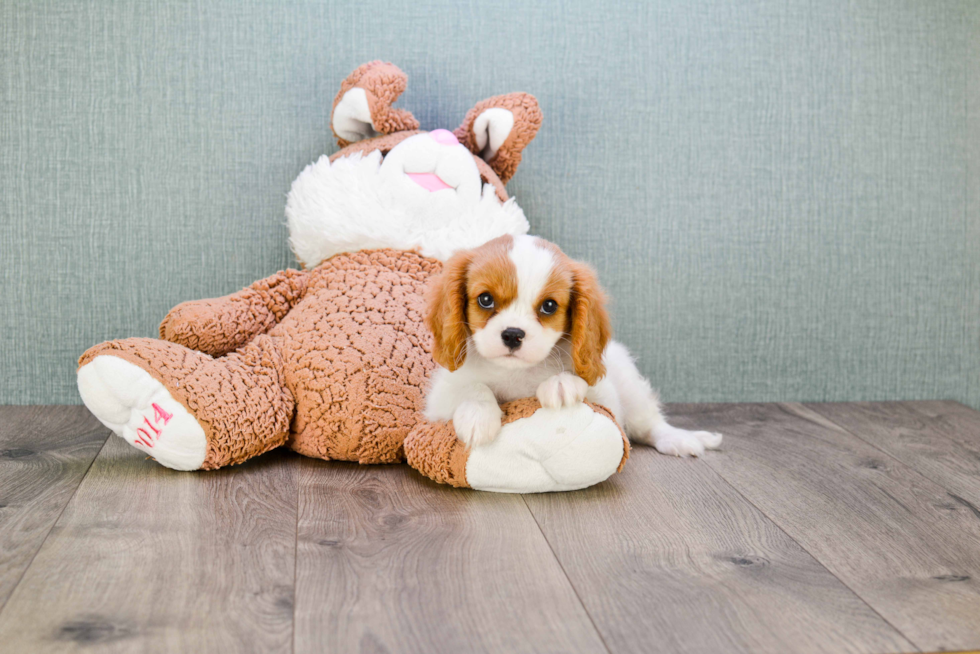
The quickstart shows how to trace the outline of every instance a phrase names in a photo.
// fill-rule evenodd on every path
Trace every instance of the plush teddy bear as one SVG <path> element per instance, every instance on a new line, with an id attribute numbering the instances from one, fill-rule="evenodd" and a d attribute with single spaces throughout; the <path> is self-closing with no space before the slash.
<path id="1" fill-rule="evenodd" d="M 285 205 L 291 245 L 303 270 L 284 270 L 223 298 L 185 302 L 172 309 L 160 325 L 160 339 L 134 338 L 105 342 L 86 351 L 79 360 L 78 385 L 83 402 L 104 425 L 164 466 L 179 470 L 211 469 L 237 464 L 283 444 L 308 457 L 369 463 L 406 461 L 430 479 L 458 486 L 509 493 L 576 489 L 597 483 L 621 468 L 630 446 L 607 410 L 591 405 L 545 410 L 532 398 L 504 405 L 504 426 L 494 443 L 469 449 L 457 440 L 450 424 L 428 424 L 420 414 L 433 364 L 432 339 L 424 324 L 424 288 L 454 251 L 477 246 L 500 235 L 527 233 L 526 216 L 504 188 L 542 122 L 536 99 L 520 92 L 478 102 L 455 132 L 439 129 L 425 133 L 407 110 L 391 107 L 406 87 L 406 76 L 394 65 L 377 61 L 360 66 L 343 83 L 333 105 L 330 123 L 342 150 L 307 167 L 294 182 Z"/>

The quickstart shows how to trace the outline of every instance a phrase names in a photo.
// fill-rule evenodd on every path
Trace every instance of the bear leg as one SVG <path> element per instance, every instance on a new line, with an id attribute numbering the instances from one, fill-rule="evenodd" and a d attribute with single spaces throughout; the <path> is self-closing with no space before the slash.
<path id="1" fill-rule="evenodd" d="M 629 442 L 611 414 L 604 407 L 589 403 L 558 409 L 543 409 L 535 398 L 528 398 L 503 404 L 503 426 L 497 437 L 488 444 L 469 448 L 457 439 L 451 422 L 431 423 L 421 420 L 405 440 L 405 452 L 408 464 L 432 480 L 455 486 L 495 492 L 528 493 L 575 490 L 599 483 L 621 469 L 629 455 Z"/>
<path id="2" fill-rule="evenodd" d="M 79 361 L 78 380 L 79 390 L 85 404 L 102 423 L 133 446 L 154 458 L 162 465 L 179 470 L 212 469 L 239 463 L 285 443 L 294 409 L 293 398 L 284 383 L 282 357 L 274 338 L 261 335 L 235 353 L 217 358 L 163 340 L 136 338 L 106 342 L 87 351 Z"/>

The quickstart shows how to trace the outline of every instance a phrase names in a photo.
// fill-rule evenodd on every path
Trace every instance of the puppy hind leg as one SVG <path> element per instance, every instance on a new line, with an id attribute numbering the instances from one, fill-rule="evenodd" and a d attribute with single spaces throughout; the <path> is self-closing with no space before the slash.
<path id="1" fill-rule="evenodd" d="M 612 340 L 607 347 L 604 357 L 608 377 L 615 387 L 621 406 L 621 414 L 616 416 L 622 420 L 624 428 L 631 441 L 653 445 L 653 433 L 655 428 L 665 423 L 658 395 L 651 387 L 650 383 L 639 371 L 631 355 L 622 344 Z"/>
<path id="2" fill-rule="evenodd" d="M 701 456 L 706 449 L 717 449 L 722 441 L 722 434 L 705 431 L 690 431 L 674 427 L 665 422 L 654 428 L 652 435 L 653 445 L 660 452 L 664 454 L 682 457 L 687 456 Z"/>
<path id="3" fill-rule="evenodd" d="M 720 434 L 704 431 L 689 431 L 671 426 L 663 415 L 659 398 L 647 379 L 642 376 L 626 348 L 617 342 L 611 342 L 605 353 L 607 372 L 616 386 L 622 406 L 624 427 L 631 441 L 654 446 L 661 453 L 677 456 L 701 456 L 706 449 L 715 449 L 720 446 L 722 439 Z"/>

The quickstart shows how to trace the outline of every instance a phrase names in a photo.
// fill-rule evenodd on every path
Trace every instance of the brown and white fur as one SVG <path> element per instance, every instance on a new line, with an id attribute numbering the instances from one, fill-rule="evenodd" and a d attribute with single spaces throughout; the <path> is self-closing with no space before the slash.
<path id="1" fill-rule="evenodd" d="M 458 439 L 473 447 L 493 441 L 502 426 L 499 403 L 536 395 L 543 408 L 554 409 L 588 400 L 609 408 L 632 441 L 653 445 L 659 452 L 679 456 L 698 456 L 721 445 L 721 434 L 678 429 L 668 424 L 661 411 L 659 400 L 623 345 L 610 339 L 611 329 L 605 306 L 605 296 L 590 266 L 570 259 L 554 244 L 532 236 L 501 236 L 478 248 L 454 255 L 429 291 L 427 322 L 434 336 L 433 356 L 440 367 L 434 374 L 424 410 L 427 420 L 452 420 Z"/>

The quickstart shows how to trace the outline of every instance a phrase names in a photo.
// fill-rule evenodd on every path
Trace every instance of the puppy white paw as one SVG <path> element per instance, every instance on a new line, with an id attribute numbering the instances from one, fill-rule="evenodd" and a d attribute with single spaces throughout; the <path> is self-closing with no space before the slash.
<path id="1" fill-rule="evenodd" d="M 453 423 L 457 438 L 462 442 L 470 447 L 476 447 L 493 441 L 501 430 L 502 411 L 496 402 L 471 401 L 463 401 L 456 409 L 453 415 Z"/>
<path id="2" fill-rule="evenodd" d="M 698 431 L 693 434 L 700 439 L 706 450 L 718 449 L 722 442 L 723 438 L 722 434 L 718 433 L 703 431 Z"/>
<path id="3" fill-rule="evenodd" d="M 661 453 L 674 456 L 683 457 L 689 456 L 698 457 L 704 454 L 704 447 L 700 440 L 695 437 L 691 434 L 685 435 L 673 435 L 659 439 L 655 443 L 655 448 Z"/>
<path id="4" fill-rule="evenodd" d="M 703 455 L 706 449 L 717 449 L 723 440 L 721 434 L 704 431 L 691 431 L 675 428 L 669 425 L 655 430 L 653 436 L 654 447 L 660 452 L 664 454 L 681 457 L 690 456 L 698 457 Z"/>
<path id="5" fill-rule="evenodd" d="M 536 395 L 543 408 L 559 408 L 565 406 L 572 406 L 582 402 L 585 398 L 588 391 L 588 383 L 583 379 L 573 374 L 564 372 L 553 376 L 540 384 L 537 389 Z"/>

